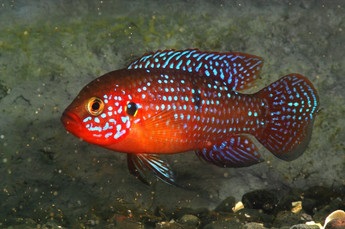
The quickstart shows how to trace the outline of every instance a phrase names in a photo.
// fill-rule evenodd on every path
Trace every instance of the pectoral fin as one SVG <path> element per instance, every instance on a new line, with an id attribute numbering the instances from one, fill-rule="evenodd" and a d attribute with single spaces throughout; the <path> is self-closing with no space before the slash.
<path id="1" fill-rule="evenodd" d="M 146 180 L 147 173 L 152 171 L 156 177 L 167 183 L 172 185 L 176 185 L 174 175 L 171 169 L 170 168 L 169 164 L 159 158 L 155 155 L 151 154 L 127 154 L 127 162 L 130 173 L 136 177 L 144 183 L 148 185 L 151 184 Z"/>
<path id="2" fill-rule="evenodd" d="M 201 150 L 196 152 L 197 156 L 203 159 L 208 162 L 216 165 L 222 167 L 245 167 L 262 162 L 263 160 L 260 155 L 256 146 L 251 140 L 248 136 L 242 135 L 232 136 L 228 141 L 221 142 L 220 144 L 213 145 L 211 148 L 205 148 Z"/>

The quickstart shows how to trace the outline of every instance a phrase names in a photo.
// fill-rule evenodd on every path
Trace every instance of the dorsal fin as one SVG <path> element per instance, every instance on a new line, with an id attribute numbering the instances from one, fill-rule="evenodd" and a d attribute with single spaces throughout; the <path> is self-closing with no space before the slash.
<path id="1" fill-rule="evenodd" d="M 149 53 L 132 62 L 127 68 L 130 69 L 136 69 L 140 68 L 145 69 L 171 69 L 179 71 L 184 71 L 202 76 L 211 77 L 215 80 L 219 80 L 227 83 L 232 91 L 241 91 L 247 89 L 253 86 L 254 81 L 259 78 L 259 74 L 263 64 L 263 59 L 257 56 L 238 52 L 205 52 L 195 49 L 189 49 L 185 50 L 166 50 Z"/>

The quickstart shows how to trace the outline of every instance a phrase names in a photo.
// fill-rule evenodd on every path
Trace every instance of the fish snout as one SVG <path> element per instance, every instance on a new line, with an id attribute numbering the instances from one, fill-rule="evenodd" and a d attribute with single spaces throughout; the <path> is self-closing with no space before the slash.
<path id="1" fill-rule="evenodd" d="M 73 133 L 77 130 L 79 125 L 78 124 L 80 119 L 79 118 L 76 114 L 70 111 L 66 110 L 65 110 L 62 115 L 60 119 L 64 126 L 67 131 Z"/>

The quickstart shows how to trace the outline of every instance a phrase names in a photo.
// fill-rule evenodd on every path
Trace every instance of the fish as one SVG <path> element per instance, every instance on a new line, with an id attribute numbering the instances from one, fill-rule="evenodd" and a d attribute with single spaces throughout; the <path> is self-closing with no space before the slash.
<path id="1" fill-rule="evenodd" d="M 127 164 L 130 173 L 147 185 L 147 174 L 152 174 L 168 184 L 177 185 L 176 179 L 169 163 L 159 157 L 160 155 L 193 152 L 202 160 L 220 167 L 247 167 L 264 161 L 254 140 L 255 139 L 276 157 L 286 161 L 294 160 L 303 154 L 310 141 L 314 121 L 319 109 L 319 97 L 313 84 L 303 75 L 296 73 L 286 75 L 255 93 L 244 93 L 249 89 L 253 89 L 258 81 L 263 64 L 263 59 L 255 55 L 238 52 L 219 52 L 201 51 L 197 49 L 187 49 L 185 50 L 160 50 L 146 54 L 132 62 L 125 68 L 109 72 L 95 79 L 85 86 L 62 114 L 61 121 L 67 131 L 86 142 L 100 146 L 110 150 L 127 154 Z"/>

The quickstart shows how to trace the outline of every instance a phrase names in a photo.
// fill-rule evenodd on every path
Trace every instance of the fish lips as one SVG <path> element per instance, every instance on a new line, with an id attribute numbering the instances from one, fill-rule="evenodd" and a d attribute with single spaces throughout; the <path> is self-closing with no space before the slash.
<path id="1" fill-rule="evenodd" d="M 77 135 L 82 131 L 80 127 L 80 119 L 77 114 L 74 113 L 70 111 L 66 110 L 62 113 L 61 119 L 60 119 L 64 126 L 67 131 L 78 137 L 81 137 Z"/>

